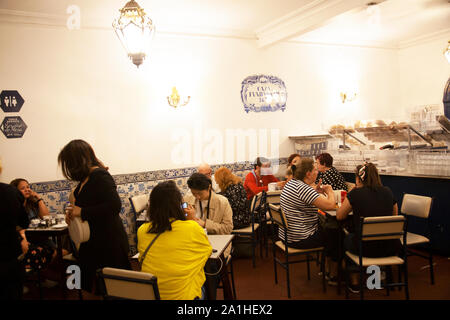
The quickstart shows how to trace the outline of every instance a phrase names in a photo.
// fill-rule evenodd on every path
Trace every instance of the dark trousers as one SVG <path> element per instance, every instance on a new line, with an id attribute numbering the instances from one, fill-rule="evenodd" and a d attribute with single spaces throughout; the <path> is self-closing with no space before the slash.
<path id="1" fill-rule="evenodd" d="M 25 276 L 25 270 L 22 262 L 15 259 L 8 261 L 4 262 L 0 262 L 0 300 L 18 300 L 22 299 L 23 291 L 23 284 Z"/>
<path id="2" fill-rule="evenodd" d="M 337 228 L 324 228 L 319 225 L 318 230 L 314 234 L 307 238 L 297 242 L 288 243 L 288 246 L 299 249 L 309 249 L 324 246 L 326 256 L 330 257 L 334 261 L 338 261 L 338 249 L 339 233 L 341 230 Z"/>

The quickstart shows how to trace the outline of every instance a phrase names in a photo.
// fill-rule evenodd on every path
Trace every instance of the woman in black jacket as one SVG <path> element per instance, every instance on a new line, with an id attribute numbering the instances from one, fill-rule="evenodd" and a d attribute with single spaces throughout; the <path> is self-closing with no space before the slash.
<path id="1" fill-rule="evenodd" d="M 58 157 L 58 161 L 61 166 L 63 174 L 67 179 L 79 182 L 73 193 L 74 199 L 74 204 L 67 207 L 66 212 L 66 219 L 69 223 L 74 217 L 80 217 L 84 221 L 88 221 L 90 230 L 90 237 L 88 241 L 80 244 L 79 255 L 81 272 L 82 288 L 91 292 L 97 268 L 112 267 L 126 269 L 130 269 L 130 264 L 128 259 L 129 247 L 128 240 L 120 217 L 121 203 L 114 180 L 101 161 L 97 159 L 91 146 L 83 140 L 73 140 L 62 149 Z"/>

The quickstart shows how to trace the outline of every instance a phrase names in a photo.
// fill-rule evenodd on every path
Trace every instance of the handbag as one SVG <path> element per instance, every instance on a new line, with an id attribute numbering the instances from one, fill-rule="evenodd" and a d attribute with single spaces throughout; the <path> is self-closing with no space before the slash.
<path id="1" fill-rule="evenodd" d="M 144 260 L 146 255 L 150 248 L 154 243 L 156 240 L 161 234 L 162 233 L 158 233 L 155 237 L 150 243 L 144 252 L 142 256 L 140 256 L 138 261 L 139 263 L 139 269 L 141 272 L 142 268 L 142 263 Z"/>

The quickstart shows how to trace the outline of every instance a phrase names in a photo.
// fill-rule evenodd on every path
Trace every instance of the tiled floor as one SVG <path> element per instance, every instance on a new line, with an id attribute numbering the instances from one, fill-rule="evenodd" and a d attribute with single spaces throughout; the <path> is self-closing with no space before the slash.
<path id="1" fill-rule="evenodd" d="M 251 259 L 234 259 L 234 265 L 235 281 L 238 300 L 272 300 L 287 299 L 286 278 L 286 273 L 282 268 L 278 268 L 278 285 L 274 281 L 274 270 L 271 249 L 268 257 L 260 258 L 258 249 L 258 256 L 255 269 L 252 265 Z M 435 284 L 431 286 L 426 260 L 413 256 L 408 258 L 408 268 L 410 292 L 410 300 L 450 300 L 450 261 L 448 257 L 434 256 L 435 268 Z M 307 280 L 305 263 L 291 265 L 291 299 L 310 300 L 336 300 L 345 299 L 344 287 L 339 296 L 335 287 L 327 285 L 327 291 L 323 294 L 321 278 L 318 274 L 319 270 L 315 263 L 311 263 L 311 280 Z M 369 300 L 401 300 L 405 298 L 404 290 L 391 291 L 390 296 L 386 296 L 386 290 L 367 290 L 364 297 Z M 57 288 L 44 288 L 44 299 L 62 299 L 61 291 Z M 38 290 L 29 285 L 30 292 L 25 295 L 23 299 L 39 299 Z M 84 292 L 82 297 L 86 300 L 95 300 L 100 298 L 91 294 Z M 77 293 L 72 291 L 68 293 L 68 299 L 78 299 Z M 358 300 L 360 295 L 350 294 L 350 299 Z M 224 296 L 219 288 L 218 299 Z"/>

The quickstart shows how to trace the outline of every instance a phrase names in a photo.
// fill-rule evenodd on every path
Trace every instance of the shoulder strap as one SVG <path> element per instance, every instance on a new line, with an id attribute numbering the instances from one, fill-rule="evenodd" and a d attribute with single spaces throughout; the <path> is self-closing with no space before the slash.
<path id="1" fill-rule="evenodd" d="M 139 262 L 142 266 L 142 263 L 147 253 L 150 248 L 154 243 L 156 240 L 161 234 L 162 233 L 158 233 L 150 243 L 146 249 L 143 255 L 141 256 L 143 257 L 139 257 Z"/>

